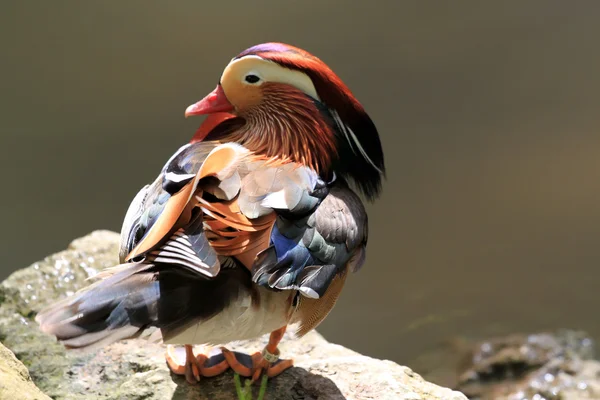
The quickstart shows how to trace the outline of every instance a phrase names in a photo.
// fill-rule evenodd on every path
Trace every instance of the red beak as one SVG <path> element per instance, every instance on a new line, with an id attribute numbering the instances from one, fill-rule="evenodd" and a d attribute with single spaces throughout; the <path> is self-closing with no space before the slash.
<path id="1" fill-rule="evenodd" d="M 185 117 L 199 115 L 212 114 L 212 113 L 233 111 L 234 108 L 227 98 L 220 84 L 213 91 L 200 101 L 187 107 L 185 113 Z"/>

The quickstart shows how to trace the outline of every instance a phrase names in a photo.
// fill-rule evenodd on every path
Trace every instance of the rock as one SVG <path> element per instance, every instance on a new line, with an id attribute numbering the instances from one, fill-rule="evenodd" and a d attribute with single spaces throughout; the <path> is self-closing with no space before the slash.
<path id="1" fill-rule="evenodd" d="M 50 398 L 39 390 L 32 381 L 27 369 L 15 356 L 9 349 L 0 344 L 0 399 L 40 400 L 50 400 Z"/>
<path id="2" fill-rule="evenodd" d="M 554 333 L 518 334 L 486 340 L 475 345 L 466 368 L 459 377 L 458 389 L 473 399 L 524 400 L 551 400 L 596 399 L 600 398 L 600 362 L 594 360 L 594 344 L 587 334 L 577 331 L 562 330 Z"/>
<path id="3" fill-rule="evenodd" d="M 86 354 L 67 352 L 54 338 L 40 332 L 33 318 L 42 307 L 85 286 L 87 278 L 94 276 L 98 270 L 117 264 L 118 234 L 106 231 L 98 231 L 73 242 L 67 250 L 51 256 L 25 269 L 16 272 L 0 285 L 0 338 L 29 369 L 34 382 L 53 399 L 126 399 L 131 400 L 172 399 L 220 400 L 237 399 L 231 371 L 217 378 L 205 379 L 196 386 L 188 385 L 183 378 L 170 374 L 164 359 L 164 346 L 137 339 L 113 344 L 100 350 Z M 294 358 L 296 367 L 269 381 L 266 398 L 270 400 L 283 399 L 407 399 L 443 399 L 452 400 L 467 399 L 461 393 L 429 383 L 410 369 L 393 363 L 364 356 L 338 345 L 329 343 L 315 331 L 300 339 L 283 341 L 281 347 L 282 355 Z M 266 342 L 266 337 L 259 340 L 239 343 L 230 347 L 248 352 L 261 349 Z"/>

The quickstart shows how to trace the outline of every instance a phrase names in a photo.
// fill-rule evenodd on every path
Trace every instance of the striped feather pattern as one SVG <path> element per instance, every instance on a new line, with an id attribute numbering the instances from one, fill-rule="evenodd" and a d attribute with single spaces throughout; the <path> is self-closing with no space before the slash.
<path id="1" fill-rule="evenodd" d="M 184 267 L 210 278 L 216 276 L 220 270 L 220 263 L 218 259 L 216 251 L 212 248 L 202 228 L 202 218 L 198 215 L 192 223 L 185 228 L 180 228 L 171 235 L 166 242 L 157 249 L 150 252 L 148 256 L 148 262 L 157 263 L 172 264 Z"/>

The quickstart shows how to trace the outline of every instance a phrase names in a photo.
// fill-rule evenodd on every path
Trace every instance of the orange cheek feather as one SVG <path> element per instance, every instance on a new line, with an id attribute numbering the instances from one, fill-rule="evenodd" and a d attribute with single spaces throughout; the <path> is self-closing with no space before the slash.
<path id="1" fill-rule="evenodd" d="M 249 111 L 254 107 L 259 105 L 262 101 L 263 95 L 263 88 L 270 83 L 266 83 L 261 86 L 246 85 L 236 80 L 235 81 L 225 82 L 222 83 L 224 91 L 227 97 L 232 104 L 235 104 L 235 108 L 238 115 L 243 114 Z"/>
<path id="2" fill-rule="evenodd" d="M 190 143 L 194 143 L 202 141 L 214 128 L 222 122 L 232 118 L 237 117 L 235 115 L 227 112 L 216 112 L 208 115 L 202 123 L 190 141 Z"/>

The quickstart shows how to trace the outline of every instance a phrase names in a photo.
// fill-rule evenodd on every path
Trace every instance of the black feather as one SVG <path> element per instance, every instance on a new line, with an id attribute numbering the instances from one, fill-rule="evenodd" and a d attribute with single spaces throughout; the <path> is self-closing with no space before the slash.
<path id="1" fill-rule="evenodd" d="M 381 190 L 382 180 L 385 176 L 385 168 L 383 150 L 376 127 L 368 115 L 364 113 L 351 124 L 333 116 L 337 111 L 331 109 L 321 101 L 313 100 L 324 117 L 334 129 L 336 142 L 337 154 L 332 167 L 338 177 L 349 180 L 367 199 L 371 201 L 378 197 Z M 368 158 L 361 153 L 353 139 L 350 130 L 356 137 Z"/>
<path id="2" fill-rule="evenodd" d="M 167 339 L 193 323 L 208 319 L 224 309 L 239 296 L 249 292 L 251 285 L 250 275 L 246 269 L 239 266 L 222 270 L 214 279 L 207 279 L 198 274 L 170 265 L 133 263 L 121 271 L 100 281 L 41 312 L 36 318 L 43 331 L 54 335 L 68 348 L 85 348 L 105 345 L 120 340 L 138 336 L 149 327 L 160 328 L 163 339 Z"/>

